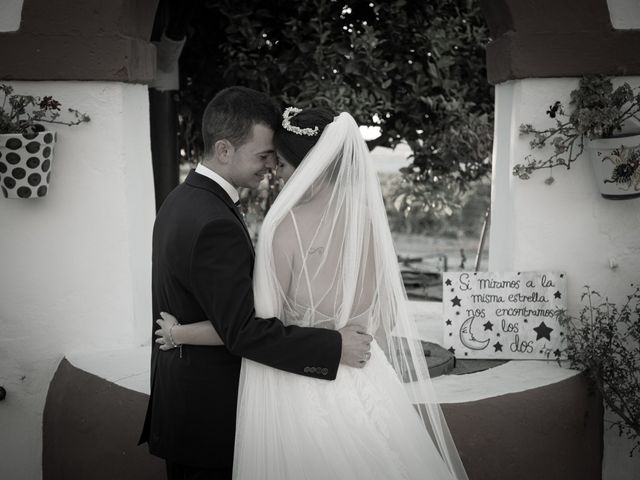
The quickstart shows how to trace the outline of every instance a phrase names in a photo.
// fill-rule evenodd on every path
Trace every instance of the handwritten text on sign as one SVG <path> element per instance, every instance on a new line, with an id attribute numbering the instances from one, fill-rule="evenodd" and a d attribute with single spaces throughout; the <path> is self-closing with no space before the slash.
<path id="1" fill-rule="evenodd" d="M 520 272 L 506 273 L 484 272 L 447 272 L 443 278 L 443 301 L 444 345 L 459 358 L 548 359 L 558 358 L 562 355 L 564 331 L 557 321 L 556 314 L 558 308 L 566 309 L 566 276 L 562 273 Z"/>

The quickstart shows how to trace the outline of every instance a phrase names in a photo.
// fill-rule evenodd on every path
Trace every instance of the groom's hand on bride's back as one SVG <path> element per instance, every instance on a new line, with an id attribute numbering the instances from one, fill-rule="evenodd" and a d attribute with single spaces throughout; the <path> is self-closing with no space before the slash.
<path id="1" fill-rule="evenodd" d="M 353 367 L 360 368 L 364 367 L 370 357 L 370 347 L 373 337 L 362 330 L 362 326 L 347 326 L 337 331 L 341 334 L 342 340 L 342 350 L 340 363 Z"/>

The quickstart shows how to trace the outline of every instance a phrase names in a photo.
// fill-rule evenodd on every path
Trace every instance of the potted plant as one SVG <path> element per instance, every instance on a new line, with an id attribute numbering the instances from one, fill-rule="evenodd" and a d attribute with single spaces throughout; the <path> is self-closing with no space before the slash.
<path id="1" fill-rule="evenodd" d="M 5 198 L 38 198 L 47 195 L 51 171 L 51 164 L 56 138 L 55 132 L 46 130 L 42 123 L 57 124 L 72 126 L 91 120 L 88 116 L 73 109 L 67 109 L 73 118 L 67 121 L 61 119 L 60 102 L 49 96 L 41 97 L 14 94 L 11 86 L 0 84 L 0 188 Z"/>
<path id="2" fill-rule="evenodd" d="M 570 97 L 571 113 L 566 112 L 562 102 L 556 101 L 546 112 L 555 122 L 555 126 L 541 130 L 535 128 L 530 124 L 523 124 L 520 128 L 520 135 L 533 135 L 530 145 L 533 150 L 553 147 L 551 155 L 545 159 L 538 159 L 529 154 L 525 159 L 527 163 L 514 165 L 513 174 L 522 179 L 528 179 L 534 170 L 563 166 L 570 170 L 572 164 L 586 151 L 590 154 L 599 189 L 603 197 L 615 199 L 631 198 L 640 196 L 640 121 L 640 94 L 625 83 L 614 89 L 611 80 L 603 76 L 587 76 L 580 79 L 579 87 L 571 92 Z M 546 180 L 547 185 L 553 183 L 553 176 Z"/>
<path id="3" fill-rule="evenodd" d="M 600 393 L 607 407 L 618 416 L 611 426 L 617 429 L 620 436 L 624 436 L 631 441 L 631 455 L 640 448 L 640 288 L 631 284 L 633 290 L 626 298 L 626 303 L 619 305 L 611 302 L 587 286 L 581 298 L 584 305 L 577 318 L 573 318 L 564 311 L 558 311 L 560 323 L 565 329 L 566 355 L 572 366 L 584 370 L 591 382 Z"/>

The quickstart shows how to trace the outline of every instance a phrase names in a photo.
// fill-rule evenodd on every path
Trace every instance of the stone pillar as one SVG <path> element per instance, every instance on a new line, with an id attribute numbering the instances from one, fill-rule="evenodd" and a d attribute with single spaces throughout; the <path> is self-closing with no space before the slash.
<path id="1" fill-rule="evenodd" d="M 600 196 L 589 161 L 584 155 L 568 169 L 553 168 L 554 183 L 548 186 L 544 181 L 549 175 L 548 171 L 535 171 L 529 180 L 524 181 L 512 175 L 513 166 L 530 153 L 529 138 L 519 136 L 519 126 L 526 122 L 538 127 L 553 124 L 545 112 L 557 99 L 567 105 L 570 91 L 577 88 L 579 77 L 585 74 L 615 75 L 614 86 L 626 81 L 635 87 L 640 86 L 640 59 L 636 53 L 640 42 L 640 3 L 623 0 L 568 0 L 564 1 L 486 0 L 482 4 L 493 38 L 487 49 L 488 78 L 496 87 L 495 129 L 493 159 L 492 207 L 489 268 L 494 271 L 557 270 L 568 272 L 569 310 L 577 314 L 583 287 L 586 283 L 613 301 L 621 301 L 630 291 L 629 284 L 640 281 L 640 199 L 618 201 L 606 200 Z M 608 480 L 632 480 L 640 469 L 640 458 L 628 459 L 630 445 L 610 430 L 604 430 L 603 479 Z"/>
<path id="2" fill-rule="evenodd" d="M 42 416 L 49 383 L 61 359 L 70 352 L 112 350 L 149 342 L 151 321 L 150 289 L 151 233 L 155 212 L 149 134 L 147 82 L 154 77 L 155 51 L 149 40 L 157 0 L 68 2 L 63 0 L 26 0 L 5 2 L 0 7 L 0 82 L 12 85 L 17 93 L 52 97 L 62 102 L 63 108 L 72 107 L 90 115 L 91 122 L 74 127 L 52 125 L 57 134 L 48 196 L 38 199 L 0 199 L 0 383 L 7 391 L 6 399 L 0 403 L 0 478 L 32 480 L 42 477 Z"/>

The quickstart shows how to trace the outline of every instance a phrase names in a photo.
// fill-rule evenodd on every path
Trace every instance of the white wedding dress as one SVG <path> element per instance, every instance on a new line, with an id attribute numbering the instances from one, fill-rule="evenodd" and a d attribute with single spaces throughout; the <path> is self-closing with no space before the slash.
<path id="1" fill-rule="evenodd" d="M 428 371 L 419 341 L 406 340 L 417 337 L 415 325 L 406 310 L 406 301 L 377 179 L 368 162 L 368 151 L 353 118 L 344 112 L 327 126 L 316 146 L 308 154 L 279 195 L 265 219 L 258 243 L 254 279 L 256 313 L 260 316 L 278 316 L 285 324 L 337 329 L 354 323 L 375 336 L 369 362 L 361 369 L 341 365 L 334 382 L 291 374 L 244 359 L 240 382 L 234 466 L 235 480 L 278 480 L 381 479 L 461 480 L 468 479 L 428 380 Z M 430 401 L 413 405 L 401 380 L 412 380 L 423 389 L 419 397 Z"/>
<path id="2" fill-rule="evenodd" d="M 291 374 L 247 360 L 243 364 L 244 386 L 237 435 L 237 459 L 234 471 L 236 479 L 295 480 L 359 479 L 376 480 L 410 479 L 442 480 L 455 478 L 445 464 L 395 373 L 379 346 L 373 342 L 370 362 L 362 369 L 340 366 L 336 381 L 325 381 Z M 302 308 L 296 315 L 304 318 L 305 312 Z"/>

